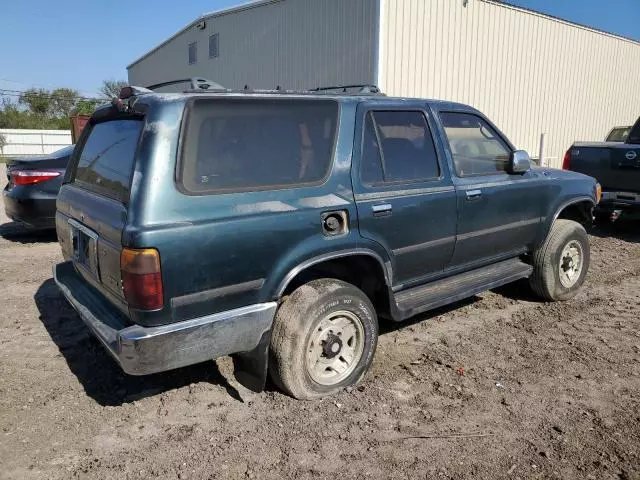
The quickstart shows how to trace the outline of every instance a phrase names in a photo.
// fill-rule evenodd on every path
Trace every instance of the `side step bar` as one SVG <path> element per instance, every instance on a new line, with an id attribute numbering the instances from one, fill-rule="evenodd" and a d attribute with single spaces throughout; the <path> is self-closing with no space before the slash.
<path id="1" fill-rule="evenodd" d="M 523 278 L 527 278 L 531 275 L 533 268 L 519 259 L 515 258 L 477 269 L 423 285 L 397 292 L 394 297 L 401 321 L 423 312 L 470 297 L 474 295 L 512 282 Z"/>

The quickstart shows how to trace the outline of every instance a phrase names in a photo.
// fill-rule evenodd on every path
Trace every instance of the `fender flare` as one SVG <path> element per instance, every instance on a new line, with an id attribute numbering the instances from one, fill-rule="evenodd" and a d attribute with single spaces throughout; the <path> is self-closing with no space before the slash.
<path id="1" fill-rule="evenodd" d="M 551 229 L 551 228 L 562 212 L 563 210 L 572 205 L 584 202 L 589 202 L 593 207 L 597 206 L 593 198 L 588 196 L 582 196 L 578 197 L 574 197 L 560 204 L 550 221 L 548 215 L 545 220 L 547 222 L 542 233 L 541 239 L 542 243 L 547 237 Z"/>
<path id="2" fill-rule="evenodd" d="M 393 271 L 390 260 L 385 261 L 380 254 L 368 248 L 354 248 L 350 249 L 341 250 L 324 254 L 310 258 L 300 263 L 288 272 L 280 282 L 276 290 L 276 298 L 280 298 L 291 281 L 301 272 L 312 266 L 325 261 L 346 257 L 358 255 L 364 255 L 374 258 L 380 266 L 383 272 L 386 285 L 391 288 L 393 277 Z"/>

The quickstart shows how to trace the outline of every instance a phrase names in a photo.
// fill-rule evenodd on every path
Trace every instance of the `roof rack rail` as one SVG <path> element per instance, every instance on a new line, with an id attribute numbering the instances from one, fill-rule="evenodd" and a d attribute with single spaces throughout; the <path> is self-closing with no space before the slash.
<path id="1" fill-rule="evenodd" d="M 172 81 L 163 82 L 146 87 L 147 89 L 152 90 L 163 87 L 183 83 L 190 83 L 191 90 L 226 90 L 224 87 L 217 83 L 207 79 L 200 77 L 192 77 L 192 78 L 172 80 Z"/>
<path id="2" fill-rule="evenodd" d="M 337 90 L 341 93 L 348 93 L 348 90 L 354 89 L 358 89 L 357 94 L 365 94 L 380 95 L 384 95 L 381 91 L 378 86 L 371 84 L 355 84 L 351 85 L 342 85 L 323 87 L 317 87 L 309 90 L 315 92 L 328 92 L 332 91 Z"/>

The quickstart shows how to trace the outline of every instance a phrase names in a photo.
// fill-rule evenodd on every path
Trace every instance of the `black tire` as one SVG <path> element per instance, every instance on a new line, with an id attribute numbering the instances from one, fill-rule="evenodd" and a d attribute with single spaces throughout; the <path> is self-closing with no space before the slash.
<path id="1" fill-rule="evenodd" d="M 576 295 L 583 284 L 589 267 L 590 259 L 590 248 L 588 236 L 583 226 L 575 221 L 560 219 L 555 221 L 544 243 L 533 255 L 533 273 L 530 279 L 531 287 L 538 296 L 547 301 L 562 301 L 570 299 Z M 570 280 L 571 285 L 567 285 L 568 280 L 561 281 L 560 271 L 562 262 L 571 261 L 566 255 L 563 260 L 562 255 L 565 248 L 572 245 L 581 250 L 581 269 L 574 280 Z M 569 268 L 567 262 L 562 264 Z"/>
<path id="2" fill-rule="evenodd" d="M 349 283 L 332 279 L 318 279 L 302 285 L 286 298 L 277 311 L 271 336 L 269 360 L 269 372 L 272 379 L 279 388 L 297 399 L 311 399 L 330 395 L 348 386 L 356 384 L 366 373 L 372 362 L 377 344 L 378 332 L 378 324 L 376 312 L 369 298 L 360 290 Z M 321 330 L 320 325 L 327 325 L 332 313 L 347 312 L 354 321 L 359 321 L 362 327 L 358 336 L 362 346 L 362 352 L 357 362 L 354 354 L 350 374 L 338 382 L 330 385 L 319 383 L 313 379 L 308 367 L 312 354 L 307 352 L 311 341 L 317 346 L 316 338 Z M 346 348 L 341 341 L 335 341 L 340 344 L 339 349 Z M 332 356 L 341 355 L 329 352 Z"/>

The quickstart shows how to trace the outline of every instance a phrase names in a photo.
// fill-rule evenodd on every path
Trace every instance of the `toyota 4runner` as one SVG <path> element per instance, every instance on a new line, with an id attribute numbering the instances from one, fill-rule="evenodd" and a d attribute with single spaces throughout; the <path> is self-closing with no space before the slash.
<path id="1" fill-rule="evenodd" d="M 292 91 L 226 90 L 202 80 L 193 80 L 193 89 L 179 94 L 163 94 L 137 87 L 125 87 L 117 100 L 96 110 L 76 147 L 57 200 L 56 231 L 66 261 L 54 267 L 55 282 L 83 320 L 126 373 L 143 376 L 232 354 L 238 381 L 256 391 L 263 389 L 268 372 L 279 388 L 297 398 L 315 398 L 359 382 L 371 364 L 377 344 L 378 318 L 399 322 L 426 311 L 526 277 L 543 301 L 568 300 L 582 287 L 589 264 L 589 241 L 581 223 L 589 223 L 600 192 L 594 179 L 575 172 L 533 167 L 526 153 L 515 148 L 491 121 L 470 106 L 442 101 L 387 97 L 371 86 Z"/>

